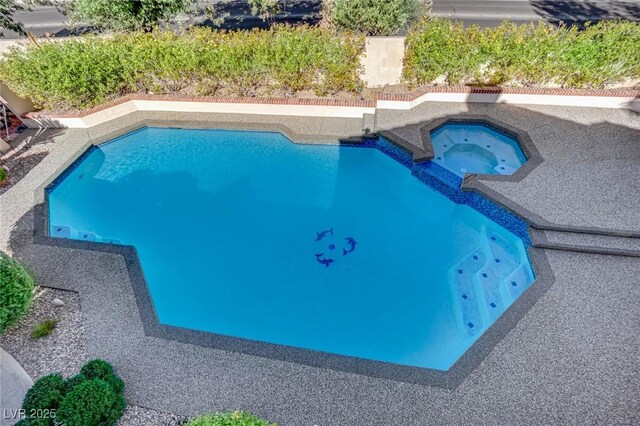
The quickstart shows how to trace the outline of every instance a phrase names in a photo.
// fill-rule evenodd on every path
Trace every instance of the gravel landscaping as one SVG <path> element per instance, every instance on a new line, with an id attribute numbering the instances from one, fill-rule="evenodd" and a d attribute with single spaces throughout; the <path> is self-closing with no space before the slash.
<path id="1" fill-rule="evenodd" d="M 148 426 L 152 425 L 163 426 L 168 426 L 181 425 L 186 423 L 187 419 L 186 417 L 165 413 L 150 409 L 137 406 L 128 406 L 126 411 L 117 426 Z"/>
<path id="2" fill-rule="evenodd" d="M 45 375 L 57 371 L 66 376 L 72 376 L 78 372 L 87 359 L 86 342 L 81 316 L 79 297 L 78 293 L 47 288 L 37 287 L 34 302 L 27 315 L 5 334 L 0 337 L 0 345 L 18 361 L 34 381 Z M 55 319 L 59 321 L 56 328 L 49 336 L 34 340 L 29 337 L 36 324 L 49 319 Z M 64 301 L 64 306 L 55 306 L 53 302 L 56 298 Z"/>
<path id="3" fill-rule="evenodd" d="M 79 297 L 78 293 L 74 292 L 43 287 L 37 287 L 34 302 L 27 315 L 6 333 L 0 336 L 0 345 L 18 361 L 33 380 L 53 372 L 59 372 L 68 377 L 76 374 L 85 362 L 89 360 L 86 348 L 86 342 Z M 182 424 L 188 419 L 184 417 L 136 406 L 129 406 L 118 424 L 120 426 L 170 426 Z M 33 340 L 30 335 L 36 325 L 48 319 L 56 319 L 60 322 L 49 336 Z M 55 298 L 60 300 L 65 304 L 59 307 L 54 304 Z"/>

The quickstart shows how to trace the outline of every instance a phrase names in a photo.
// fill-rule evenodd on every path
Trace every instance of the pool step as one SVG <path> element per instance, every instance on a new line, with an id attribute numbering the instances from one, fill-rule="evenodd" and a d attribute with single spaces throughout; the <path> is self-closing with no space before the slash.
<path id="1" fill-rule="evenodd" d="M 461 307 L 462 319 L 462 327 L 467 335 L 472 336 L 476 334 L 483 328 L 484 322 L 483 316 L 478 302 L 481 298 L 476 288 L 476 273 L 487 263 L 487 257 L 483 249 L 477 249 L 466 257 L 454 267 L 452 271 L 454 278 L 455 285 L 454 287 L 456 299 Z"/>
<path id="2" fill-rule="evenodd" d="M 478 278 L 482 288 L 485 299 L 485 304 L 492 321 L 496 319 L 513 300 L 505 293 L 501 289 L 503 280 L 508 276 L 518 267 L 519 263 L 517 252 L 513 253 L 514 249 L 508 241 L 493 233 L 487 232 L 487 243 L 491 256 L 485 266 L 479 272 Z"/>
<path id="3" fill-rule="evenodd" d="M 636 257 L 640 257 L 640 237 L 632 237 L 578 232 L 574 232 L 566 230 L 561 230 L 541 229 L 531 228 L 530 233 L 534 247 L 544 248 L 600 254 L 620 255 Z"/>
<path id="4" fill-rule="evenodd" d="M 118 244 L 122 244 L 121 240 L 110 238 L 105 238 L 95 233 L 86 231 L 80 231 L 68 226 L 55 226 L 55 225 L 51 227 L 51 236 L 53 237 L 70 239 L 82 241 L 87 241 L 105 243 Z"/>
<path id="5" fill-rule="evenodd" d="M 460 308 L 461 319 L 460 324 L 464 334 L 469 337 L 476 335 L 485 325 L 494 321 L 528 286 L 533 280 L 528 266 L 520 261 L 520 254 L 515 246 L 495 233 L 486 230 L 481 246 L 466 256 L 450 270 L 455 284 L 454 289 L 455 298 Z"/>

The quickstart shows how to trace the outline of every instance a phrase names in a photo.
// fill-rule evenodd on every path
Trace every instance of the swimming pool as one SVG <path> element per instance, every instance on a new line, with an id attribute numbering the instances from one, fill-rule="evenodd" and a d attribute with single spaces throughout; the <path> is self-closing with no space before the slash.
<path id="1" fill-rule="evenodd" d="M 368 147 L 294 144 L 280 133 L 237 131 L 145 128 L 92 149 L 51 188 L 48 195 L 50 236 L 80 240 L 132 245 L 136 247 L 158 319 L 163 324 L 282 345 L 411 366 L 447 370 L 535 279 L 522 239 L 469 206 L 455 203 L 417 178 L 408 168 L 379 150 Z"/>

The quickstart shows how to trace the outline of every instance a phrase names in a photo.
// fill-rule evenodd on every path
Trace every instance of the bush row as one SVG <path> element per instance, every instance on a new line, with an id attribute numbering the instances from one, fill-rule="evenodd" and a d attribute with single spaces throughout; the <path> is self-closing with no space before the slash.
<path id="1" fill-rule="evenodd" d="M 407 36 L 403 75 L 406 82 L 416 86 L 438 82 L 453 84 L 512 85 L 538 86 L 542 85 L 577 88 L 601 88 L 640 80 L 640 56 L 637 51 L 640 44 L 640 24 L 627 21 L 605 21 L 582 28 L 574 27 L 557 27 L 543 23 L 522 25 L 506 22 L 495 28 L 480 29 L 476 26 L 464 27 L 461 23 L 438 19 L 427 19 L 414 26 Z"/>
<path id="2" fill-rule="evenodd" d="M 19 263 L 4 253 L 0 251 L 0 335 L 4 332 L 18 321 L 27 311 L 31 305 L 33 299 L 34 289 L 34 280 Z M 2 183 L 2 175 L 0 172 L 0 183 Z"/>
<path id="3" fill-rule="evenodd" d="M 114 372 L 111 365 L 105 361 L 99 360 L 92 360 L 83 366 L 79 374 L 66 380 L 58 373 L 50 374 L 41 378 L 34 383 L 25 396 L 22 407 L 27 417 L 19 422 L 19 426 L 52 426 L 56 425 L 111 426 L 116 424 L 124 412 L 127 405 L 123 396 L 124 382 Z"/>
<path id="4" fill-rule="evenodd" d="M 11 50 L 0 64 L 0 79 L 20 95 L 32 99 L 37 106 L 49 109 L 70 109 L 91 107 L 123 94 L 139 92 L 168 93 L 183 92 L 200 95 L 236 95 L 249 96 L 274 93 L 289 94 L 299 91 L 313 90 L 318 96 L 342 91 L 357 92 L 361 88 L 359 58 L 364 48 L 364 38 L 348 36 L 338 37 L 331 31 L 319 28 L 279 26 L 268 30 L 225 32 L 199 28 L 184 34 L 169 32 L 117 34 L 107 38 L 91 36 L 77 40 L 43 43 L 39 46 L 23 46 Z"/>

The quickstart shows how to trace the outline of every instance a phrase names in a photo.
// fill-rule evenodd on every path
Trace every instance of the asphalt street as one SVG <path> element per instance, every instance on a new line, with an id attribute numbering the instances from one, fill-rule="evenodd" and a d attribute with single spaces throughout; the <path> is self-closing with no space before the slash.
<path id="1" fill-rule="evenodd" d="M 507 0 L 433 0 L 432 13 L 436 16 L 464 21 L 466 25 L 477 24 L 483 27 L 495 26 L 505 19 L 520 23 L 541 20 L 553 23 L 566 22 L 583 22 L 607 19 L 627 19 L 640 21 L 640 0 Z M 265 25 L 261 20 L 251 15 L 246 0 L 200 0 L 193 6 L 196 11 L 191 17 L 184 16 L 179 21 L 184 25 L 198 24 L 203 25 L 212 25 L 212 21 L 204 12 L 207 7 L 217 5 L 219 14 L 229 14 L 223 27 L 230 28 L 245 28 Z M 52 35 L 59 36 L 81 33 L 87 30 L 82 28 L 70 30 L 66 24 L 66 18 L 54 6 L 40 6 L 31 11 L 20 11 L 15 14 L 16 20 L 23 22 L 27 30 L 38 36 Z M 305 21 L 312 22 L 318 19 L 320 10 L 321 0 L 283 0 L 285 13 L 277 18 L 276 21 L 298 22 Z M 5 31 L 5 37 L 10 38 L 18 37 L 15 33 Z"/>

